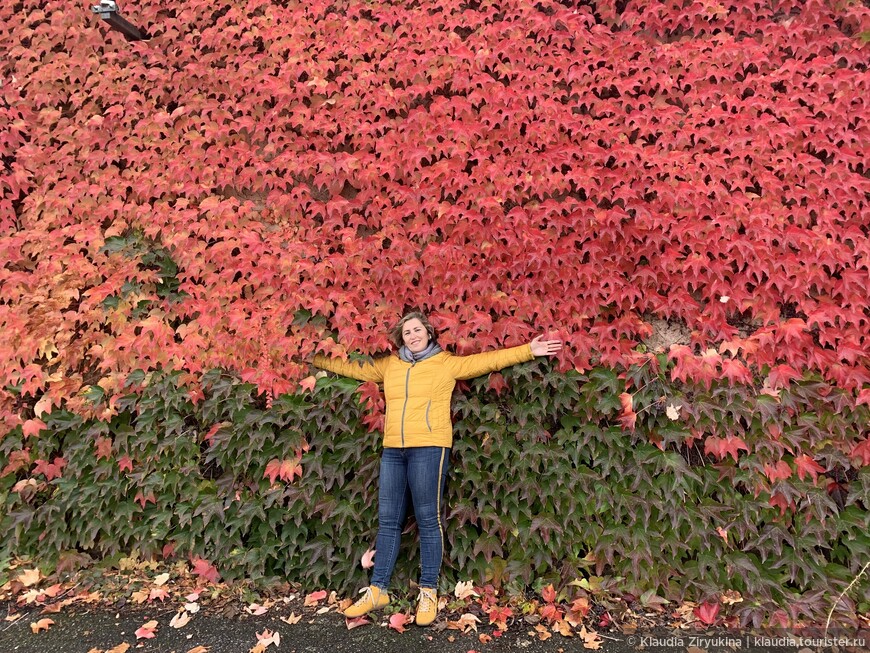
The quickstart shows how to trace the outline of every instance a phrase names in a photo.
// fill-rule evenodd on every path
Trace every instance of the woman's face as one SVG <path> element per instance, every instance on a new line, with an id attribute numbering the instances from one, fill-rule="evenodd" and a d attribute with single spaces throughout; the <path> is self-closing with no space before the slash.
<path id="1" fill-rule="evenodd" d="M 404 344 L 412 353 L 418 353 L 424 350 L 428 346 L 429 340 L 427 330 L 419 319 L 415 318 L 405 322 L 402 328 L 402 335 Z"/>

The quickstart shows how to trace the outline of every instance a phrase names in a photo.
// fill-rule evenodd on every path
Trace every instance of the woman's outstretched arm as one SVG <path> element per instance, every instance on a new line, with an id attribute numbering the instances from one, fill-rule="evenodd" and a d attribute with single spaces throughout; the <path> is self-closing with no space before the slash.
<path id="1" fill-rule="evenodd" d="M 379 383 L 383 382 L 385 372 L 389 357 L 384 357 L 376 359 L 372 362 L 345 361 L 320 355 L 316 355 L 313 360 L 313 365 L 317 367 L 331 371 L 335 373 L 362 381 L 373 381 Z"/>
<path id="2" fill-rule="evenodd" d="M 543 336 L 538 336 L 526 345 L 466 356 L 448 356 L 446 363 L 452 371 L 454 377 L 458 380 L 470 379 L 488 373 L 500 370 L 519 363 L 533 360 L 537 356 L 553 356 L 561 350 L 562 344 L 560 340 L 543 340 Z"/>

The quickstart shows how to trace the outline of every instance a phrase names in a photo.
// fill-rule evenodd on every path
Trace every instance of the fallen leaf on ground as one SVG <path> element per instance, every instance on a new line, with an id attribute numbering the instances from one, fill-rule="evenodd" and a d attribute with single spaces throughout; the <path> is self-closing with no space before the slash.
<path id="1" fill-rule="evenodd" d="M 331 606 L 324 606 L 316 611 L 316 614 L 320 615 L 328 613 L 331 609 Z"/>
<path id="2" fill-rule="evenodd" d="M 535 628 L 536 633 L 540 641 L 545 641 L 552 637 L 552 633 L 544 626 L 539 623 Z"/>
<path id="3" fill-rule="evenodd" d="M 31 622 L 30 627 L 33 633 L 38 633 L 44 630 L 48 630 L 54 623 L 54 621 L 48 618 L 44 618 L 35 622 Z"/>
<path id="4" fill-rule="evenodd" d="M 595 631 L 588 631 L 584 625 L 579 633 L 583 641 L 584 648 L 591 650 L 598 650 L 600 647 L 603 641 Z"/>
<path id="5" fill-rule="evenodd" d="M 157 588 L 152 588 L 150 591 L 148 600 L 151 601 L 158 599 L 162 602 L 171 595 L 164 589 L 159 587 Z"/>
<path id="6" fill-rule="evenodd" d="M 473 630 L 477 633 L 477 626 L 480 622 L 479 618 L 473 614 L 469 613 L 466 613 L 459 618 L 457 622 L 465 633 L 469 632 L 469 630 Z"/>
<path id="7" fill-rule="evenodd" d="M 156 636 L 154 632 L 158 626 L 158 622 L 154 620 L 150 620 L 144 624 L 138 629 L 134 633 L 137 639 L 148 639 L 153 638 Z"/>
<path id="8" fill-rule="evenodd" d="M 280 617 L 280 620 L 290 625 L 297 624 L 301 620 L 302 616 L 301 614 L 297 616 L 294 611 L 293 613 L 286 617 Z"/>
<path id="9" fill-rule="evenodd" d="M 42 576 L 39 569 L 33 569 L 29 570 L 25 570 L 14 579 L 21 583 L 25 587 L 29 587 L 38 584 Z"/>
<path id="10" fill-rule="evenodd" d="M 158 586 L 158 587 L 163 585 L 168 581 L 170 576 L 169 573 L 162 573 L 154 578 L 153 581 L 154 585 Z"/>
<path id="11" fill-rule="evenodd" d="M 246 612 L 255 616 L 259 616 L 264 614 L 269 610 L 265 606 L 255 603 L 253 603 L 248 606 L 245 609 Z"/>
<path id="12" fill-rule="evenodd" d="M 690 646 L 686 648 L 686 653 L 707 653 L 707 650 L 696 646 Z"/>
<path id="13" fill-rule="evenodd" d="M 193 603 L 198 601 L 200 596 L 200 592 L 199 591 L 195 591 L 185 596 L 185 599 L 189 602 Z"/>
<path id="14" fill-rule="evenodd" d="M 188 613 L 195 614 L 199 612 L 200 608 L 199 604 L 191 602 L 192 603 L 185 603 L 183 607 Z"/>
<path id="15" fill-rule="evenodd" d="M 492 641 L 492 637 L 491 636 L 484 633 L 481 633 L 478 638 L 481 644 L 486 644 Z"/>
<path id="16" fill-rule="evenodd" d="M 397 632 L 402 633 L 406 631 L 405 625 L 409 620 L 408 614 L 400 613 L 396 613 L 391 616 L 389 620 L 389 627 L 397 631 Z"/>
<path id="17" fill-rule="evenodd" d="M 193 648 L 186 652 L 187 653 L 207 653 L 208 651 L 207 647 L 203 646 L 200 645 Z"/>
<path id="18" fill-rule="evenodd" d="M 472 596 L 479 597 L 478 593 L 473 590 L 473 581 L 459 581 L 456 585 L 454 593 L 458 600 L 464 599 Z"/>
<path id="19" fill-rule="evenodd" d="M 571 637 L 575 635 L 569 624 L 564 620 L 560 620 L 553 626 L 553 630 L 560 633 L 564 637 Z"/>
<path id="20" fill-rule="evenodd" d="M 693 613 L 700 621 L 706 625 L 711 625 L 716 622 L 720 608 L 719 603 L 709 602 L 705 602 L 694 609 Z"/>
<path id="21" fill-rule="evenodd" d="M 13 614 L 7 615 L 4 619 L 5 621 L 10 622 L 16 621 L 22 617 L 24 615 L 21 613 L 15 613 L 17 614 Z"/>
<path id="22" fill-rule="evenodd" d="M 170 626 L 177 629 L 183 627 L 189 623 L 191 618 L 189 613 L 183 611 L 178 613 L 174 616 L 170 622 Z"/>
<path id="23" fill-rule="evenodd" d="M 141 604 L 148 600 L 149 592 L 145 590 L 134 591 L 131 595 L 131 600 L 137 604 Z"/>
<path id="24" fill-rule="evenodd" d="M 304 601 L 304 606 L 309 607 L 317 605 L 320 601 L 326 598 L 328 594 L 326 590 L 319 590 L 311 593 L 307 595 Z"/>
<path id="25" fill-rule="evenodd" d="M 258 645 L 262 645 L 264 649 L 269 646 L 274 644 L 275 648 L 280 645 L 280 634 L 276 631 L 270 631 L 266 629 L 261 633 L 257 633 Z"/>
<path id="26" fill-rule="evenodd" d="M 374 558 L 376 551 L 375 549 L 368 549 L 363 555 L 361 560 L 361 564 L 362 568 L 367 569 L 374 567 Z"/>
<path id="27" fill-rule="evenodd" d="M 122 643 L 108 650 L 104 653 L 126 653 L 130 647 L 130 644 L 126 643 L 127 642 L 122 642 Z"/>
<path id="28" fill-rule="evenodd" d="M 357 618 L 351 619 L 346 619 L 346 626 L 348 630 L 371 623 L 372 622 L 363 616 Z"/>

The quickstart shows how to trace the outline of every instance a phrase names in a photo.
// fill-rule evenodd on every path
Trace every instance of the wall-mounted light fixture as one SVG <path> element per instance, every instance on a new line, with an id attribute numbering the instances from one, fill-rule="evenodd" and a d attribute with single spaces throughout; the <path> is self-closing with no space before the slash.
<path id="1" fill-rule="evenodd" d="M 96 14 L 110 25 L 112 29 L 121 32 L 128 41 L 138 41 L 148 38 L 147 34 L 129 22 L 118 13 L 118 8 L 117 3 L 112 0 L 100 0 L 100 3 L 91 6 L 92 13 Z"/>

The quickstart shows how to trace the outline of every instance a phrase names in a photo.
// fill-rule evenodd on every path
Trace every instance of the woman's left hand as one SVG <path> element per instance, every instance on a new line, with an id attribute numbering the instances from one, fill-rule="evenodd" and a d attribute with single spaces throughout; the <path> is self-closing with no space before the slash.
<path id="1" fill-rule="evenodd" d="M 562 347 L 562 342 L 559 340 L 543 340 L 543 334 L 533 339 L 530 343 L 532 353 L 536 356 L 550 356 L 554 355 L 560 351 Z"/>

